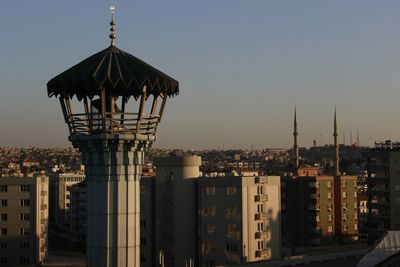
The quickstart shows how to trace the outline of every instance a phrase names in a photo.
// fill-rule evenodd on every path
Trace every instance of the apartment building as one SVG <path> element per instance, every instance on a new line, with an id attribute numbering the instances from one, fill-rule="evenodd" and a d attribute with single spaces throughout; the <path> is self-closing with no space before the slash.
<path id="1" fill-rule="evenodd" d="M 198 242 L 199 266 L 209 267 L 230 264 L 234 264 L 279 258 L 281 242 L 280 217 L 280 177 L 274 176 L 226 176 L 224 177 L 201 177 L 198 181 Z"/>
<path id="2" fill-rule="evenodd" d="M 74 242 L 71 242 L 71 226 L 74 222 L 71 216 L 71 194 L 70 190 L 74 184 L 75 185 L 85 180 L 85 174 L 79 172 L 75 173 L 54 173 L 50 175 L 49 185 L 50 185 L 50 225 L 49 239 L 51 246 L 51 248 L 61 250 L 67 250 L 74 249 Z"/>
<path id="3" fill-rule="evenodd" d="M 400 143 L 388 141 L 384 142 L 376 142 L 375 147 L 369 151 L 367 168 L 368 174 L 367 178 L 368 214 L 368 240 L 372 243 L 378 240 L 389 230 L 400 230 Z"/>
<path id="4" fill-rule="evenodd" d="M 327 244 L 341 242 L 350 242 L 358 239 L 358 221 L 357 176 L 350 176 L 312 175 L 309 171 L 307 175 L 300 175 L 293 177 L 284 177 L 282 183 L 282 226 L 283 247 L 292 247 L 300 245 L 314 245 Z"/>
<path id="5" fill-rule="evenodd" d="M 10 177 L 0 177 L 0 265 L 5 267 L 8 266 L 36 266 L 42 262 L 46 258 L 47 252 L 48 203 L 49 181 L 48 176 L 40 175 L 30 175 L 32 176 Z"/>

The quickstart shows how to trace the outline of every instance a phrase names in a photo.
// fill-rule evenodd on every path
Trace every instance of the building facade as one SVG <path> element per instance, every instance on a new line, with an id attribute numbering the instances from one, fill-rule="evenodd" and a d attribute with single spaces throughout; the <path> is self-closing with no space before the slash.
<path id="1" fill-rule="evenodd" d="M 300 176 L 293 177 L 285 177 L 282 182 L 282 204 L 283 246 L 286 247 L 327 244 L 341 242 L 350 242 L 358 238 L 358 219 L 357 180 L 357 176 L 338 176 L 324 175 Z"/>
<path id="2" fill-rule="evenodd" d="M 12 177 L 0 177 L 0 266 L 35 266 L 43 262 L 47 254 L 47 243 L 49 180 L 47 176 L 41 175 L 32 175 L 34 176 Z"/>
<path id="3" fill-rule="evenodd" d="M 368 212 L 368 240 L 372 243 L 379 239 L 389 230 L 400 230 L 400 143 L 392 143 L 391 141 L 387 141 L 383 143 L 379 142 L 375 143 L 375 148 L 370 150 L 368 154 L 368 162 L 367 166 L 368 174 L 367 180 Z"/>
<path id="4" fill-rule="evenodd" d="M 227 177 L 200 177 L 198 184 L 198 232 L 199 266 L 207 267 L 272 259 L 280 257 L 281 236 L 280 223 L 280 177 L 274 176 L 231 176 Z"/>

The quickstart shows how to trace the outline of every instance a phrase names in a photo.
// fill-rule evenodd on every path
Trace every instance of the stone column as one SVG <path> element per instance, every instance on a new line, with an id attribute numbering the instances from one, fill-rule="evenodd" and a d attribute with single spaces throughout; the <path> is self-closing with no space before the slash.
<path id="1" fill-rule="evenodd" d="M 144 153 L 149 143 L 145 141 L 139 141 L 132 138 L 122 138 L 116 134 L 112 136 L 87 136 L 83 138 L 74 138 L 74 145 L 78 145 L 81 151 L 87 179 L 87 267 L 140 267 L 140 186 L 141 168 L 144 158 Z"/>

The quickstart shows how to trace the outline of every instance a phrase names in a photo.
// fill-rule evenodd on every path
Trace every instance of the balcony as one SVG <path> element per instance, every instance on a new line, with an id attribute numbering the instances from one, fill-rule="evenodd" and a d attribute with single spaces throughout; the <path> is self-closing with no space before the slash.
<path id="1" fill-rule="evenodd" d="M 263 213 L 259 213 L 255 214 L 255 220 L 266 220 L 270 219 L 268 217 L 268 213 L 262 212 Z"/>
<path id="2" fill-rule="evenodd" d="M 268 233 L 267 231 L 264 231 L 260 232 L 255 232 L 255 239 L 268 238 Z"/>
<path id="3" fill-rule="evenodd" d="M 268 201 L 268 196 L 266 195 L 255 195 L 254 200 L 256 202 L 261 202 Z"/>
<path id="4" fill-rule="evenodd" d="M 268 183 L 268 177 L 255 177 L 255 183 Z"/>

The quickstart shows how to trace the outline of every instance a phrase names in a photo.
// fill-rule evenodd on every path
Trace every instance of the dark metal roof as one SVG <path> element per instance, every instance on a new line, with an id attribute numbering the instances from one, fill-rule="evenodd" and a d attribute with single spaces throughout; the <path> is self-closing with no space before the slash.
<path id="1" fill-rule="evenodd" d="M 114 46 L 111 46 L 91 56 L 60 74 L 53 78 L 47 83 L 48 97 L 62 95 L 73 97 L 74 95 L 80 100 L 87 95 L 90 99 L 96 95 L 100 95 L 103 88 L 105 89 L 107 94 L 115 96 L 132 96 L 136 98 L 141 95 L 143 86 L 147 85 L 147 95 L 158 95 L 161 93 L 171 96 L 179 94 L 179 82 L 141 60 L 126 52 Z"/>

